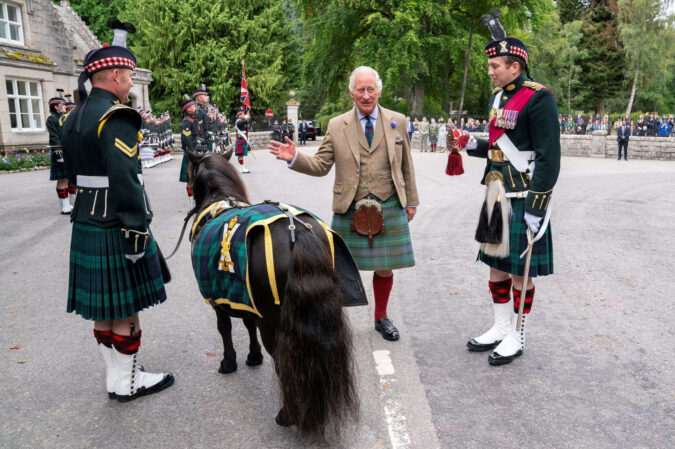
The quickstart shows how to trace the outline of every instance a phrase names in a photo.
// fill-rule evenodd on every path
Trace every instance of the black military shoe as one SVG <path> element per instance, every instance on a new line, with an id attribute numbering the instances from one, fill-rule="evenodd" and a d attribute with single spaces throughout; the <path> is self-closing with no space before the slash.
<path id="1" fill-rule="evenodd" d="M 515 358 L 519 357 L 524 352 L 520 348 L 515 354 L 508 356 L 503 356 L 497 353 L 498 352 L 493 352 L 488 358 L 489 364 L 495 366 L 508 364 L 512 362 Z"/>
<path id="2" fill-rule="evenodd" d="M 400 337 L 399 332 L 390 319 L 386 318 L 382 318 L 375 321 L 375 329 L 380 332 L 383 338 L 390 341 L 397 341 Z"/>
<path id="3" fill-rule="evenodd" d="M 490 343 L 483 344 L 474 339 L 472 339 L 467 342 L 467 346 L 469 351 L 478 352 L 482 352 L 487 351 L 493 349 L 498 346 L 501 340 Z"/>

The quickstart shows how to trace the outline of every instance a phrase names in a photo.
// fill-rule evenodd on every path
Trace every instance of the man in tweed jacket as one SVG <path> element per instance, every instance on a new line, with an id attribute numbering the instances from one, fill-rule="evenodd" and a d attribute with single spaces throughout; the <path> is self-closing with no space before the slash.
<path id="1" fill-rule="evenodd" d="M 393 269 L 414 266 L 414 257 L 408 224 L 414 217 L 419 202 L 405 116 L 381 107 L 378 103 L 382 88 L 382 82 L 377 72 L 369 67 L 362 66 L 355 69 L 350 76 L 349 88 L 355 107 L 330 121 L 323 141 L 315 156 L 297 152 L 291 139 L 285 139 L 285 143 L 272 141 L 268 148 L 279 159 L 287 161 L 290 168 L 298 172 L 314 176 L 325 176 L 335 164 L 335 178 L 332 207 L 334 212 L 331 227 L 344 238 L 360 270 L 374 270 L 373 285 L 375 300 L 375 328 L 387 340 L 394 341 L 399 339 L 399 332 L 387 315 L 386 309 L 393 282 Z M 375 235 L 371 246 L 367 238 L 351 231 L 350 222 L 355 210 L 355 202 L 363 199 L 371 199 L 381 204 L 385 222 L 385 231 Z"/>

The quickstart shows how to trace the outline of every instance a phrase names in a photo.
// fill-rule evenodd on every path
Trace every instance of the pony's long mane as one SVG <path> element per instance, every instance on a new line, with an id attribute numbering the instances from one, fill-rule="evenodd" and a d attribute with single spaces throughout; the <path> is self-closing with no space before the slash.
<path id="1" fill-rule="evenodd" d="M 224 156 L 214 153 L 209 153 L 198 160 L 196 164 L 192 162 L 195 167 L 193 175 L 193 186 L 196 208 L 190 215 L 202 210 L 213 202 L 231 197 L 242 202 L 249 203 L 245 186 L 235 168 Z"/>

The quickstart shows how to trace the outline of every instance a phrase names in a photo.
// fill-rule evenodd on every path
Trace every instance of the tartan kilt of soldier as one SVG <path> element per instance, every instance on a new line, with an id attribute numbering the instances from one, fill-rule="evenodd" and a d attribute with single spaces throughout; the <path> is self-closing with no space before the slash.
<path id="1" fill-rule="evenodd" d="M 235 152 L 236 156 L 240 157 L 247 156 L 249 149 L 249 144 L 247 140 L 243 137 L 239 135 L 237 135 L 236 146 L 236 150 Z"/>
<path id="2" fill-rule="evenodd" d="M 67 178 L 67 175 L 64 162 L 58 162 L 56 155 L 52 150 L 50 158 L 50 180 L 54 181 Z"/>
<path id="3" fill-rule="evenodd" d="M 525 199 L 512 198 L 511 203 L 512 212 L 509 221 L 509 256 L 502 258 L 487 255 L 479 250 L 478 259 L 491 267 L 504 272 L 519 276 L 524 274 L 526 256 L 519 258 L 527 247 L 527 225 L 524 220 Z M 553 249 L 550 222 L 544 236 L 533 245 L 529 277 L 545 276 L 553 273 Z"/>
<path id="4" fill-rule="evenodd" d="M 179 178 L 179 182 L 183 182 L 187 183 L 189 178 L 188 175 L 188 164 L 189 160 L 187 152 L 187 150 L 184 150 L 184 152 L 181 167 Z"/>
<path id="5" fill-rule="evenodd" d="M 74 312 L 89 320 L 106 321 L 127 318 L 146 308 L 166 300 L 165 283 L 161 270 L 157 247 L 154 238 L 150 238 L 144 256 L 135 263 L 125 258 L 122 247 L 122 232 L 120 227 L 104 228 L 74 222 L 71 239 L 70 268 L 67 311 Z"/>
<path id="6" fill-rule="evenodd" d="M 359 269 L 368 271 L 391 270 L 415 266 L 415 262 L 406 210 L 402 206 L 396 194 L 382 203 L 385 226 L 385 232 L 373 236 L 373 248 L 369 247 L 368 237 L 351 231 L 350 225 L 352 216 L 355 211 L 355 202 L 353 202 L 345 214 L 334 213 L 331 224 L 331 228 L 340 235 L 348 247 Z"/>

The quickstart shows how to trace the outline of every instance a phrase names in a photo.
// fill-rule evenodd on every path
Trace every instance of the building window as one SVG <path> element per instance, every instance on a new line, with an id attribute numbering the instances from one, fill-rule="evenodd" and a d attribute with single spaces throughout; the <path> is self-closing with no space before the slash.
<path id="1" fill-rule="evenodd" d="M 35 131 L 43 129 L 43 106 L 40 83 L 35 81 L 29 81 L 6 79 L 6 86 L 9 107 L 11 127 L 14 130 L 24 131 L 26 130 Z"/>
<path id="2" fill-rule="evenodd" d="M 21 19 L 21 11 L 20 7 L 9 4 L 8 3 L 0 2 L 0 42 L 6 42 L 22 44 L 24 43 Z"/>

